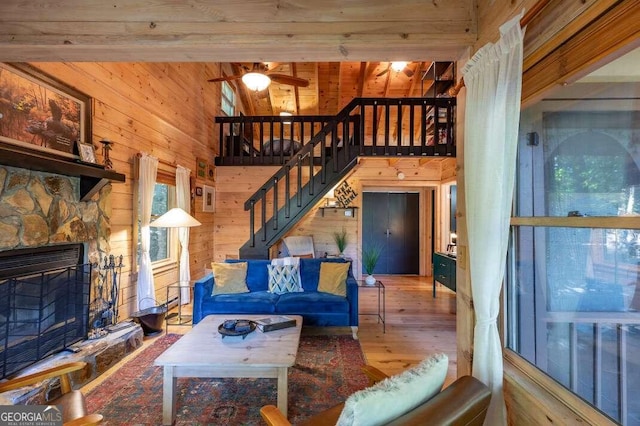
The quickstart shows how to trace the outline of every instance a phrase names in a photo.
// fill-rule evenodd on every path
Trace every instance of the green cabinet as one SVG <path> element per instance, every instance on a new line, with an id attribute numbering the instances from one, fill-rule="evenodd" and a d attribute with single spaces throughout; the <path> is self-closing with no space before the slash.
<path id="1" fill-rule="evenodd" d="M 456 258 L 452 256 L 442 253 L 436 253 L 433 254 L 433 297 L 436 298 L 436 281 L 447 287 L 455 292 L 456 290 Z"/>

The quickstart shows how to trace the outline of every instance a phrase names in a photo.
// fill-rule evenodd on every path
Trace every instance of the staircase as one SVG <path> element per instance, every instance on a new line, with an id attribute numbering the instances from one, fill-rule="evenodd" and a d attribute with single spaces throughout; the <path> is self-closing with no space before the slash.
<path id="1" fill-rule="evenodd" d="M 249 239 L 240 249 L 240 258 L 269 258 L 269 250 L 308 212 L 319 202 L 325 194 L 343 180 L 357 163 L 359 156 L 455 156 L 454 129 L 455 98 L 356 98 L 334 117 L 300 116 L 284 119 L 280 117 L 217 117 L 215 122 L 220 124 L 220 156 L 217 160 L 218 165 L 236 164 L 251 165 L 282 164 L 281 168 L 246 201 L 244 207 L 250 214 L 250 228 Z M 294 147 L 294 141 L 284 138 L 286 125 L 291 125 L 290 135 L 297 134 L 304 142 L 304 128 L 309 122 L 322 125 L 304 145 Z M 223 138 L 225 124 L 228 134 L 244 134 L 243 138 Z M 274 138 L 274 122 L 279 123 L 280 137 Z M 249 141 L 259 140 L 259 150 Z M 234 124 L 242 130 L 238 133 L 232 132 Z M 283 149 L 262 149 L 281 145 Z M 290 144 L 288 151 L 284 144 L 287 140 Z M 271 135 L 265 143 L 265 134 Z M 296 122 L 300 126 L 293 132 Z M 242 145 L 250 145 L 248 150 Z"/>

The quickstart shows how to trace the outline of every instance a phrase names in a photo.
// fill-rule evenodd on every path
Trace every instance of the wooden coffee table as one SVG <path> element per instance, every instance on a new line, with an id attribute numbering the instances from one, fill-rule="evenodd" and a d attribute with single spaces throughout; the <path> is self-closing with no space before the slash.
<path id="1" fill-rule="evenodd" d="M 262 333 L 257 329 L 245 337 L 231 336 L 223 337 L 218 331 L 218 326 L 226 320 L 239 319 L 256 320 L 270 315 L 254 315 L 236 314 L 234 315 L 210 315 L 206 317 L 157 358 L 153 364 L 163 367 L 163 425 L 171 425 L 175 419 L 176 409 L 176 383 L 178 377 L 223 378 L 277 378 L 277 407 L 287 416 L 288 380 L 288 368 L 294 365 L 298 349 L 303 317 L 294 315 L 287 315 L 296 319 L 296 327 Z"/>

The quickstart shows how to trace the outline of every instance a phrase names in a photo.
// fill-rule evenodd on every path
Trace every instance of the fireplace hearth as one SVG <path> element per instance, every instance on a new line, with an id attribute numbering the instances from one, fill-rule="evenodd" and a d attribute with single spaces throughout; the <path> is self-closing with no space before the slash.
<path id="1" fill-rule="evenodd" d="M 0 376 L 4 378 L 52 354 L 66 349 L 87 337 L 89 324 L 89 306 L 92 272 L 92 265 L 83 263 L 84 253 L 83 244 L 71 244 L 0 252 Z"/>

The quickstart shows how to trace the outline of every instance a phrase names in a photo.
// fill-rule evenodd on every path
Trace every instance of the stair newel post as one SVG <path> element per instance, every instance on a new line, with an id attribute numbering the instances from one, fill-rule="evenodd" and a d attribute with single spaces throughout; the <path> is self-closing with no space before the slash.
<path id="1" fill-rule="evenodd" d="M 261 191 L 262 191 L 261 198 L 261 227 L 263 231 L 263 234 L 262 241 L 266 241 L 267 240 L 267 236 L 266 217 L 266 189 L 263 188 Z"/>
<path id="2" fill-rule="evenodd" d="M 255 200 L 251 199 L 250 202 L 250 245 L 251 247 L 255 247 Z"/>
<path id="3" fill-rule="evenodd" d="M 301 192 L 302 184 L 302 155 L 298 153 L 297 168 L 297 185 L 296 192 L 297 206 L 299 209 L 302 205 L 302 190 Z"/>
<path id="4" fill-rule="evenodd" d="M 273 226 L 273 230 L 277 230 L 278 228 L 278 194 L 279 190 L 278 185 L 279 180 L 276 176 L 273 179 L 273 211 L 272 216 Z"/>
<path id="5" fill-rule="evenodd" d="M 289 219 L 290 217 L 290 166 L 286 166 L 285 173 L 285 218 Z"/>

